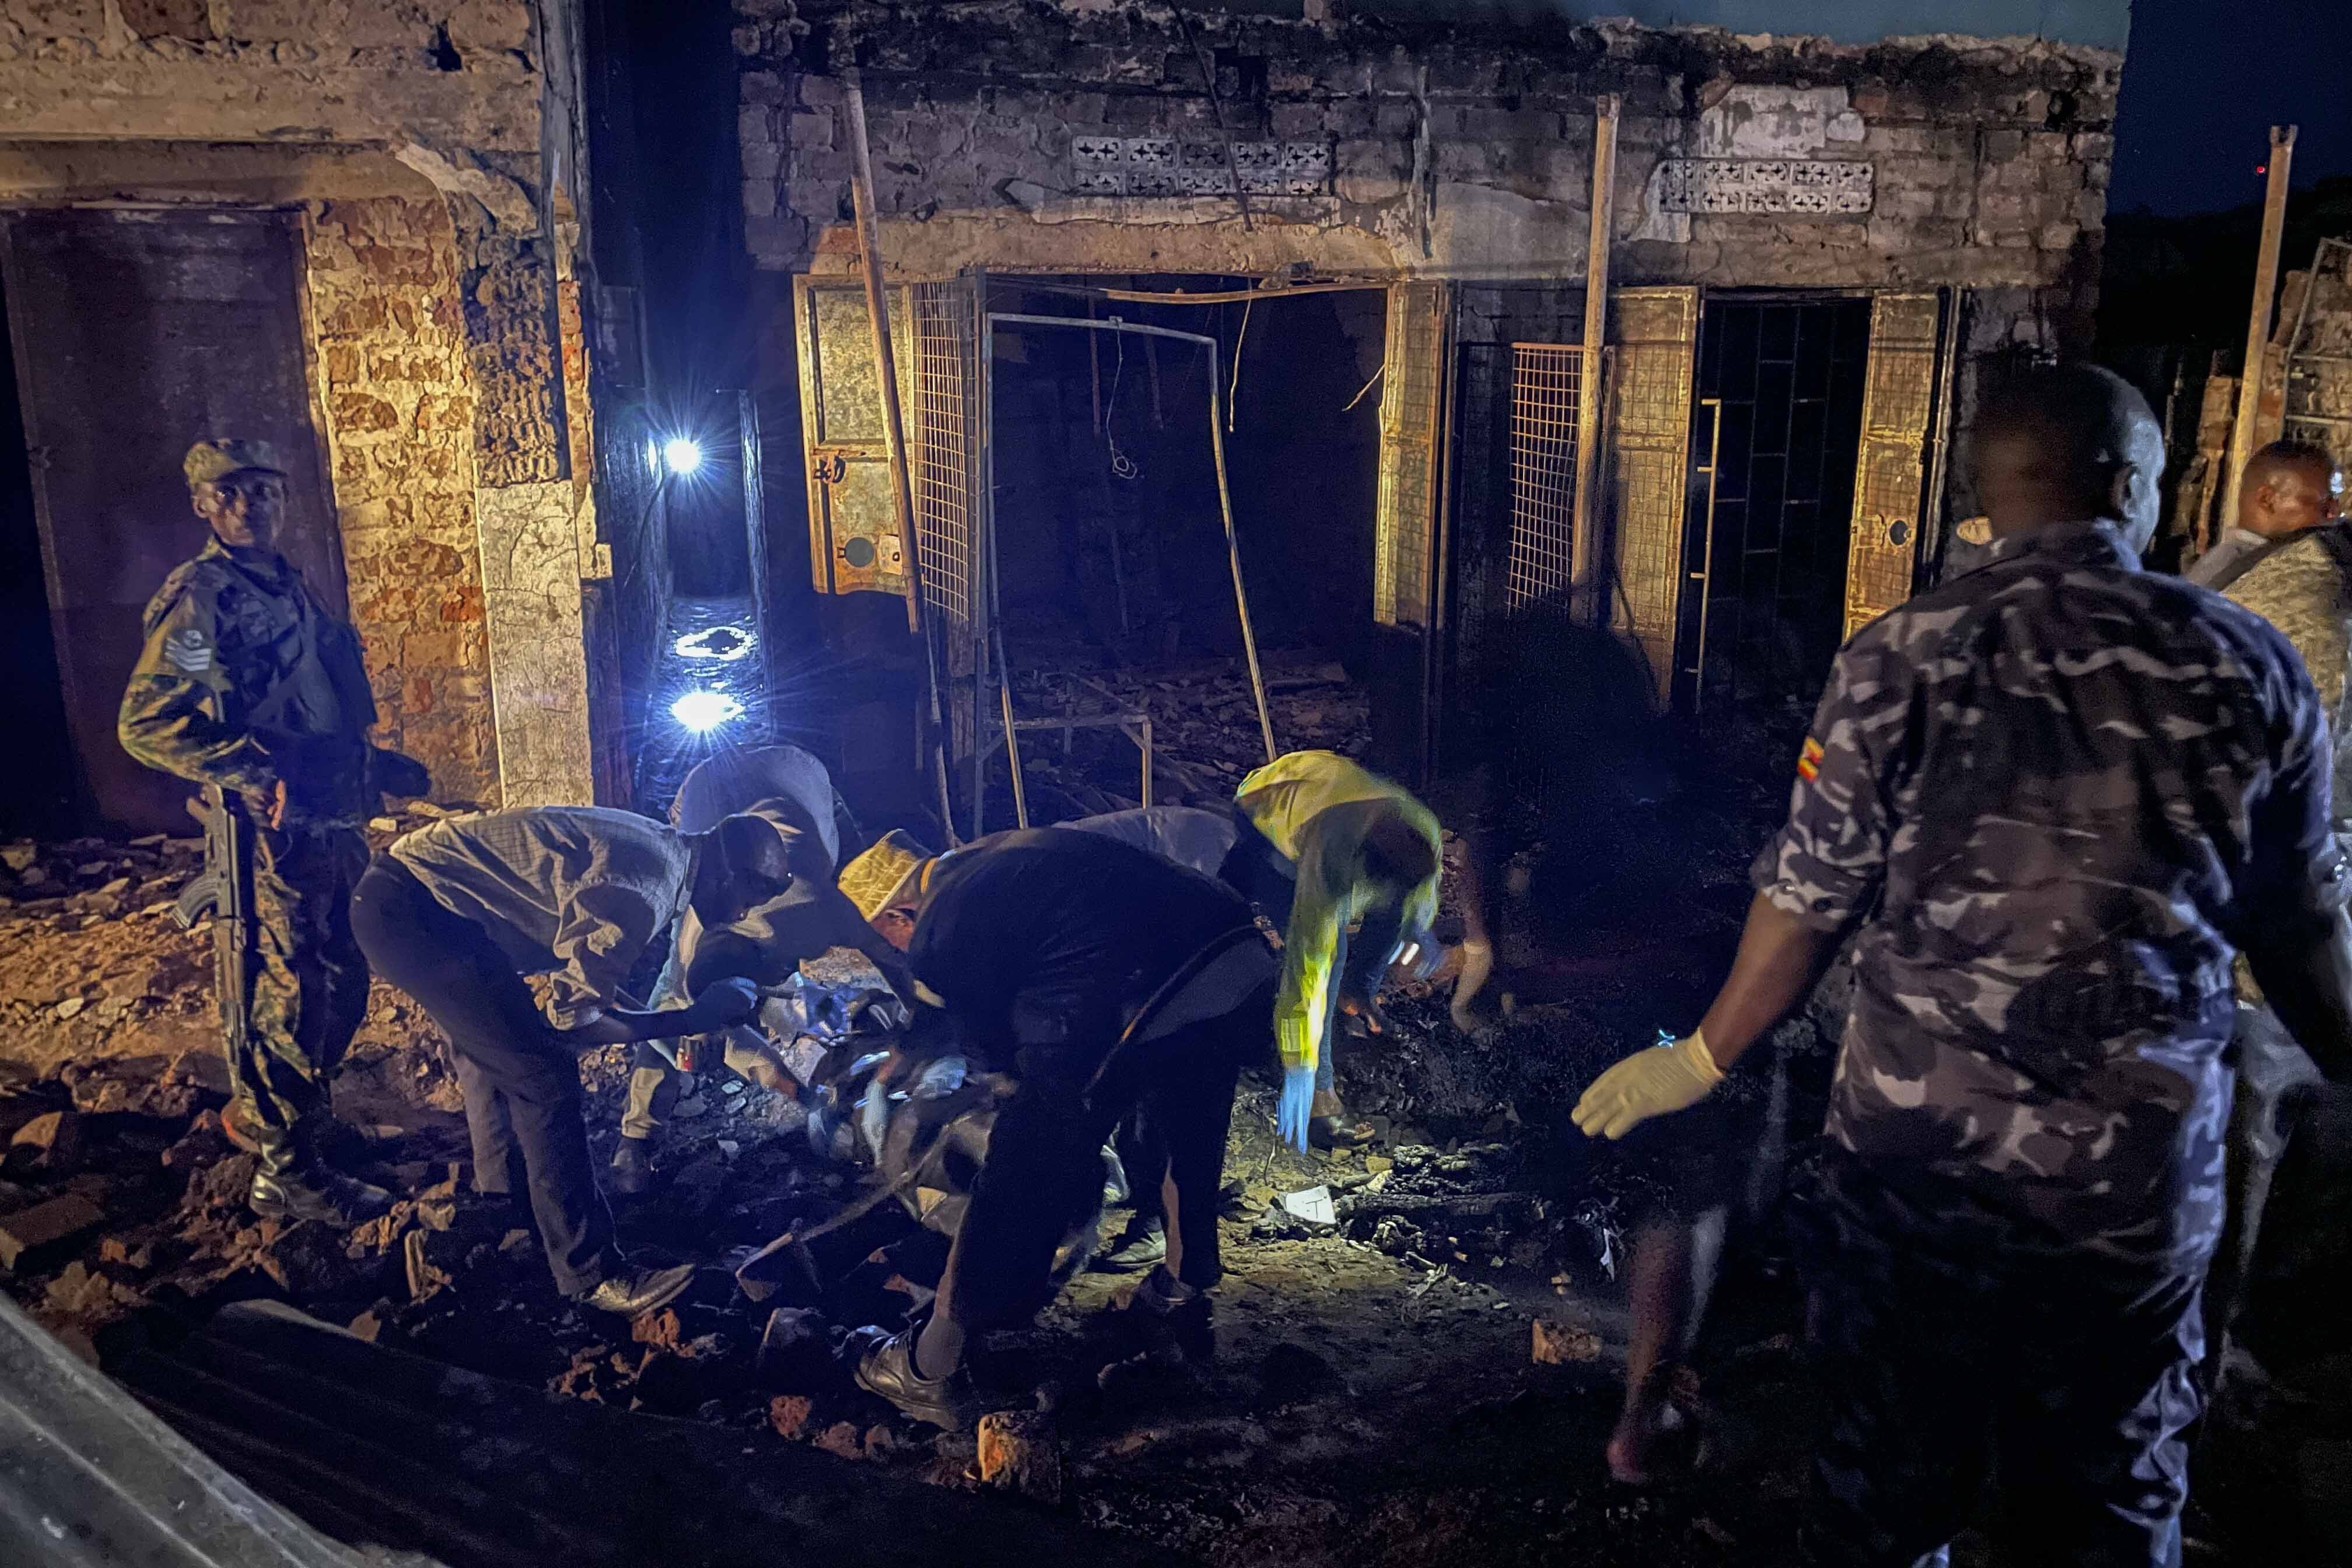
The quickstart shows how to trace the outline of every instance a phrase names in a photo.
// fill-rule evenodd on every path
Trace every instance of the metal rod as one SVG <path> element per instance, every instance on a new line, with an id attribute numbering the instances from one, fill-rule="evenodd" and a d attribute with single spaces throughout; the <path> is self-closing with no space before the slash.
<path id="1" fill-rule="evenodd" d="M 993 339 L 986 310 L 988 282 L 984 275 L 975 279 L 973 303 L 978 317 L 974 330 L 980 390 L 977 442 L 980 450 L 979 508 L 975 521 L 975 607 L 985 598 L 988 627 L 994 628 L 1000 616 L 993 585 L 995 545 L 993 407 Z M 971 704 L 971 790 L 972 837 L 981 837 L 984 809 L 986 755 L 981 742 L 986 721 L 985 688 L 991 667 L 991 637 L 984 632 L 975 637 Z M 999 668 L 997 678 L 1001 682 L 1005 673 Z"/>
<path id="2" fill-rule="evenodd" d="M 2265 206 L 2250 310 L 2244 364 L 2231 445 L 2231 461 L 2220 527 L 2224 530 L 2235 521 L 2243 474 L 2253 452 L 2266 347 L 2270 333 L 2297 126 L 2271 127 Z"/>
<path id="3" fill-rule="evenodd" d="M 853 203 L 869 323 L 883 407 L 886 447 L 894 508 L 904 556 L 908 629 L 922 646 L 927 699 L 927 725 L 923 744 L 939 789 L 941 828 L 952 834 L 952 803 L 940 733 L 943 724 L 938 653 L 926 621 L 919 545 L 913 513 L 905 432 L 880 257 L 865 107 L 859 78 L 854 68 L 844 77 L 845 107 L 851 133 Z"/>
<path id="4" fill-rule="evenodd" d="M 995 642 L 1001 708 L 1018 826 L 1025 830 L 1030 825 L 1025 795 L 1025 784 L 1009 680 L 1009 668 L 1004 652 L 1001 619 L 992 616 L 992 635 Z"/>
<path id="5" fill-rule="evenodd" d="M 1702 544 L 1702 570 L 1691 574 L 1700 581 L 1700 607 L 1693 675 L 1692 712 L 1702 710 L 1704 699 L 1704 668 L 1706 661 L 1708 626 L 1712 606 L 1712 566 L 1719 467 L 1722 402 L 1720 398 L 1701 399 L 1701 405 L 1711 410 L 1710 452 L 1706 470 L 1707 477 L 1706 506 Z"/>
<path id="6" fill-rule="evenodd" d="M 1597 99 L 1578 411 L 1578 458 L 1575 477 L 1570 558 L 1571 600 L 1591 583 L 1599 560 L 1599 531 L 1593 501 L 1596 495 L 1601 421 L 1601 355 L 1606 331 L 1616 144 L 1621 100 L 1613 93 Z M 1608 604 L 1604 594 L 1595 618 L 1606 624 Z"/>
<path id="7" fill-rule="evenodd" d="M 1170 6 L 1185 43 L 1193 52 L 1204 76 L 1204 84 L 1223 142 L 1227 169 L 1234 184 L 1234 193 L 1245 233 L 1254 231 L 1252 214 L 1238 166 L 1234 144 L 1217 82 L 1214 60 L 1194 37 L 1190 20 L 1181 5 Z"/>
<path id="8" fill-rule="evenodd" d="M 1330 280 L 1249 289 L 1201 292 L 1163 292 L 1052 282 L 1024 279 L 1020 286 L 1024 292 L 1046 293 L 1122 302 L 1190 306 L 1244 303 L 1293 295 L 1307 295 L 1336 292 L 1385 292 L 1390 284 L 1376 280 Z"/>
<path id="9" fill-rule="evenodd" d="M 1211 431 L 1221 510 L 1244 649 L 1266 758 L 1273 762 L 1277 753 L 1244 583 L 1232 508 L 1220 413 L 1218 341 L 1213 336 L 1116 320 L 1098 321 L 1067 318 L 992 312 L 986 318 L 991 330 L 992 353 L 993 327 L 1000 323 L 1129 332 L 1201 345 L 1208 353 Z"/>

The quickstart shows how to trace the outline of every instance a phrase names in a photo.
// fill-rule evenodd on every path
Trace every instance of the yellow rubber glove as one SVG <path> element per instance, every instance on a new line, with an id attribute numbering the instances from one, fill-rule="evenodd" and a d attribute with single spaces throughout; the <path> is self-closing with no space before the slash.
<path id="1" fill-rule="evenodd" d="M 1586 1089 L 1571 1114 L 1576 1126 L 1588 1135 L 1619 1140 L 1644 1120 L 1685 1109 L 1702 1099 L 1724 1078 L 1699 1031 L 1688 1037 L 1636 1052 L 1607 1069 Z"/>

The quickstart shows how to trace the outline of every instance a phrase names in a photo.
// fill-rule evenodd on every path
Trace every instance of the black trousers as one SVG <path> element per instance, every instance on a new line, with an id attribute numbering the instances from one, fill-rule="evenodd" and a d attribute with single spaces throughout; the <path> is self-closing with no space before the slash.
<path id="1" fill-rule="evenodd" d="M 1181 1282 L 1206 1290 L 1223 1278 L 1217 1224 L 1223 1157 L 1240 1068 L 1269 1048 L 1270 995 L 1262 988 L 1239 1008 L 1132 1049 L 1090 1086 L 1108 1042 L 1072 1042 L 1073 1049 L 1021 1052 L 1020 1086 L 1001 1111 L 941 1287 L 942 1304 L 954 1322 L 970 1333 L 1024 1323 L 1050 1300 L 1053 1253 L 1070 1226 L 1100 1202 L 1103 1144 L 1123 1115 L 1139 1110 L 1162 1149 L 1177 1198 L 1174 1229 Z M 1156 1189 L 1160 1171 L 1135 1173 L 1148 1191 Z"/>
<path id="2" fill-rule="evenodd" d="M 352 926 L 374 973 L 415 999 L 448 1037 L 465 1101 L 479 1192 L 511 1193 L 514 1167 L 520 1164 L 534 1217 L 556 1285 L 567 1296 L 583 1295 L 600 1284 L 613 1258 L 611 1215 L 595 1184 L 587 1142 L 577 1058 L 541 1014 L 528 987 L 487 931 L 440 905 L 400 861 L 378 853 L 358 882 L 351 902 Z"/>
<path id="3" fill-rule="evenodd" d="M 1979 1225 L 1925 1209 L 1881 1184 L 1862 1162 L 1834 1151 L 1807 1197 L 1816 1251 L 1808 1296 L 1809 1337 L 1830 1394 L 1831 1424 L 1817 1457 L 1807 1544 L 1819 1563 L 1937 1564 L 1980 1501 L 1996 1460 L 2020 1562 L 2167 1568 L 2181 1562 L 2179 1515 L 2188 1493 L 2186 1430 L 2202 1407 L 2195 1369 L 2201 1352 L 2200 1274 L 2115 1262 L 2076 1251 L 1990 1247 Z"/>

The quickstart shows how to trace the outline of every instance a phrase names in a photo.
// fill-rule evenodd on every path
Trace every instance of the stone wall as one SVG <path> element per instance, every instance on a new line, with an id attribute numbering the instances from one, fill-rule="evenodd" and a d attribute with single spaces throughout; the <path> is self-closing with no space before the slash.
<path id="1" fill-rule="evenodd" d="M 1583 273 L 1596 93 L 1622 95 L 1613 264 L 1619 281 L 1837 288 L 1946 284 L 2023 291 L 2006 314 L 2031 334 L 2076 335 L 2087 326 L 2122 57 L 2110 51 L 2026 39 L 1915 38 L 1864 45 L 1622 26 L 1466 26 L 1358 19 L 1322 24 L 1201 13 L 1188 39 L 1164 10 L 1092 0 L 963 5 L 949 12 L 882 5 L 738 0 L 746 238 L 759 266 L 788 270 L 845 263 L 848 141 L 840 117 L 842 66 L 862 68 L 887 257 L 898 271 L 938 275 L 965 266 L 1087 271 L 1264 273 L 1301 261 L 1325 271 L 1489 279 L 1578 279 Z M 1221 103 L 1252 214 L 1244 226 L 1217 112 Z"/>
<path id="2" fill-rule="evenodd" d="M 314 206 L 310 226 L 310 275 L 337 507 L 342 532 L 352 612 L 363 639 L 389 740 L 429 763 L 444 798 L 497 800 L 499 759 L 488 699 L 489 653 L 475 510 L 474 448 L 477 399 L 467 364 L 450 216 L 445 202 L 429 197 L 321 203 Z"/>
<path id="3" fill-rule="evenodd" d="M 576 60 L 542 57 L 573 47 L 572 0 L 0 0 L 0 201 L 33 205 L 125 198 L 193 205 L 301 205 L 310 214 L 310 312 L 349 589 L 390 739 L 427 761 L 444 797 L 515 804 L 591 799 L 588 674 L 582 641 L 582 578 L 598 568 L 587 447 L 586 376 L 565 374 L 558 285 L 583 237 L 582 191 L 551 185 L 551 164 L 577 185 Z"/>

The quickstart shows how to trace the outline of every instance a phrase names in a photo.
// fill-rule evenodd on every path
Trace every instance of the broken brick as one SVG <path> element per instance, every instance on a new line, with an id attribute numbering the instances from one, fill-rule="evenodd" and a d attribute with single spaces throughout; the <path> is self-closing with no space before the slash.
<path id="1" fill-rule="evenodd" d="M 1052 1417 L 1038 1412 L 993 1412 L 981 1417 L 978 1431 L 978 1468 L 982 1483 L 1049 1503 L 1060 1501 L 1063 1485 L 1061 1458 Z"/>
<path id="2" fill-rule="evenodd" d="M 1577 1325 L 1539 1319 L 1532 1322 L 1532 1360 L 1536 1364 L 1557 1365 L 1590 1363 L 1599 1360 L 1601 1351 L 1601 1341 L 1597 1333 Z"/>
<path id="3" fill-rule="evenodd" d="M 771 1401 L 768 1413 L 771 1426 L 779 1435 L 788 1440 L 798 1441 L 804 1437 L 814 1412 L 813 1401 L 805 1395 L 785 1394 L 776 1396 Z"/>
<path id="4" fill-rule="evenodd" d="M 87 1198 L 76 1194 L 68 1194 L 0 1219 L 0 1269 L 14 1271 L 21 1257 L 85 1232 L 104 1221 L 105 1214 Z"/>
<path id="5" fill-rule="evenodd" d="M 829 1426 L 814 1438 L 814 1447 L 845 1459 L 861 1460 L 866 1457 L 861 1428 L 853 1423 L 843 1421 Z"/>
<path id="6" fill-rule="evenodd" d="M 631 1321 L 631 1335 L 635 1342 L 667 1350 L 675 1350 L 680 1347 L 683 1336 L 681 1321 L 674 1309 L 665 1307 L 656 1311 L 641 1315 Z"/>

